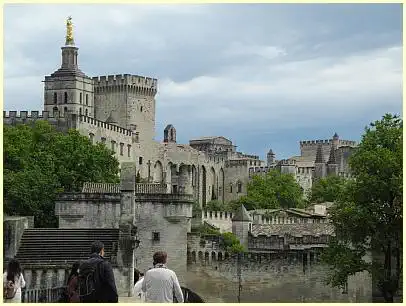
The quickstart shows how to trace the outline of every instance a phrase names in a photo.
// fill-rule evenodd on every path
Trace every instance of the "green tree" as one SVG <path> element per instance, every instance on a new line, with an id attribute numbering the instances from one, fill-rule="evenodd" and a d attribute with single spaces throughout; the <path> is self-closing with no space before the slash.
<path id="1" fill-rule="evenodd" d="M 229 202 L 227 206 L 230 210 L 234 210 L 242 204 L 246 207 L 247 210 L 260 209 L 268 209 L 297 207 L 299 208 L 304 207 L 304 203 L 303 192 L 300 186 L 296 181 L 293 175 L 289 174 L 284 174 L 277 170 L 272 170 L 265 175 L 255 175 L 248 184 L 247 189 L 247 196 L 243 196 L 236 201 Z"/>
<path id="2" fill-rule="evenodd" d="M 241 245 L 239 240 L 237 237 L 237 236 L 230 232 L 226 232 L 222 234 L 221 233 L 222 242 L 222 246 L 229 252 L 235 254 L 245 252 L 243 245 Z"/>
<path id="3" fill-rule="evenodd" d="M 93 145 L 88 138 L 80 135 L 78 131 L 72 130 L 65 134 L 59 132 L 46 121 L 38 121 L 33 125 L 4 126 L 3 132 L 4 138 L 3 147 L 4 169 L 4 213 L 11 215 L 34 215 L 36 227 L 54 227 L 58 224 L 54 212 L 54 203 L 58 193 L 79 191 L 82 187 L 83 183 L 87 181 L 96 182 L 118 182 L 118 162 L 113 153 L 102 144 Z"/>
<path id="4" fill-rule="evenodd" d="M 319 203 L 326 202 L 334 202 L 339 196 L 343 192 L 346 181 L 344 178 L 335 175 L 331 175 L 324 178 L 319 179 L 316 183 L 312 185 L 310 196 L 310 201 Z"/>
<path id="5" fill-rule="evenodd" d="M 210 211 L 224 211 L 225 207 L 219 200 L 210 200 L 206 205 L 205 210 Z"/>
<path id="6" fill-rule="evenodd" d="M 403 121 L 397 116 L 386 114 L 380 121 L 376 121 L 366 128 L 360 144 L 350 159 L 350 167 L 354 180 L 347 184 L 331 213 L 331 217 L 336 233 L 336 238 L 325 251 L 323 258 L 332 268 L 327 281 L 334 286 L 341 286 L 345 284 L 348 276 L 366 270 L 370 272 L 387 302 L 393 302 L 393 298 L 399 287 L 401 271 L 402 237 L 402 200 L 403 192 L 402 171 L 403 153 L 402 149 Z M 372 263 L 364 256 L 372 253 Z"/>

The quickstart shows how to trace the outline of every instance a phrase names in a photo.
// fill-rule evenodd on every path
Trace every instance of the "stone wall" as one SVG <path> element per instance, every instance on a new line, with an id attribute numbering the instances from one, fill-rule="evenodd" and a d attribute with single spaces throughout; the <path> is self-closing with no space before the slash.
<path id="1" fill-rule="evenodd" d="M 296 256 L 281 254 L 280 258 L 273 256 L 271 260 L 268 253 L 261 259 L 250 260 L 246 258 L 241 262 L 242 298 L 241 302 L 371 302 L 371 279 L 367 272 L 360 273 L 348 279 L 348 292 L 344 294 L 342 289 L 331 287 L 325 284 L 325 280 L 327 268 L 317 262 L 313 261 L 309 265 Z M 189 277 L 188 281 L 191 289 L 199 290 L 190 275 L 199 276 L 205 279 L 206 283 L 212 283 L 212 288 L 218 287 L 219 292 L 204 292 L 204 288 L 198 293 L 205 297 L 219 296 L 224 302 L 236 302 L 238 288 L 237 259 L 230 257 L 228 259 L 207 261 L 197 258 L 196 262 L 191 262 L 188 266 Z"/>
<path id="2" fill-rule="evenodd" d="M 177 274 L 180 281 L 183 282 L 186 272 L 187 242 L 187 233 L 190 226 L 190 221 L 192 214 L 192 196 L 182 195 L 163 194 L 163 195 L 152 194 L 150 195 L 136 195 L 135 205 L 134 209 L 135 215 L 135 220 L 138 231 L 139 246 L 135 251 L 135 267 L 141 271 L 145 271 L 152 267 L 152 256 L 157 251 L 165 251 L 168 255 L 168 267 L 174 270 Z"/>
<path id="3" fill-rule="evenodd" d="M 120 217 L 120 194 L 104 194 L 66 193 L 65 194 L 61 194 L 55 204 L 55 215 L 58 216 L 59 222 L 59 228 L 118 228 Z"/>
<path id="4" fill-rule="evenodd" d="M 41 289 L 65 286 L 67 283 L 71 270 L 71 266 L 64 265 L 66 266 L 44 266 L 40 267 L 30 266 L 23 267 L 23 273 L 26 284 L 26 289 Z M 119 296 L 128 296 L 129 288 L 129 274 L 128 269 L 113 267 L 116 285 L 118 292 Z"/>
<path id="5" fill-rule="evenodd" d="M 220 232 L 231 232 L 232 228 L 232 218 L 233 214 L 229 212 L 206 211 L 205 211 L 203 211 L 202 214 L 202 222 L 206 222 L 218 228 L 219 228 Z"/>
<path id="6" fill-rule="evenodd" d="M 4 216 L 3 223 L 3 255 L 4 259 L 13 258 L 16 254 L 18 250 L 23 233 L 25 229 L 34 227 L 34 216 Z"/>

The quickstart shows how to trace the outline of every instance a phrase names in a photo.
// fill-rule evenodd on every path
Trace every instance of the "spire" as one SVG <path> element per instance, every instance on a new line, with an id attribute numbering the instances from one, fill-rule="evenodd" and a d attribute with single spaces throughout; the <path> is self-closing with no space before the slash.
<path id="1" fill-rule="evenodd" d="M 250 222 L 252 221 L 246 209 L 243 204 L 238 208 L 238 209 L 234 215 L 232 219 L 232 221 L 239 221 L 246 222 Z"/>
<path id="2" fill-rule="evenodd" d="M 317 148 L 315 163 L 324 163 L 324 161 L 322 149 L 322 145 L 320 143 Z"/>
<path id="3" fill-rule="evenodd" d="M 338 139 L 339 137 L 337 133 L 335 132 L 334 136 L 333 134 L 333 139 Z"/>
<path id="4" fill-rule="evenodd" d="M 331 145 L 331 148 L 328 162 L 326 163 L 331 164 L 336 164 L 335 150 L 333 145 L 332 147 Z"/>
<path id="5" fill-rule="evenodd" d="M 65 45 L 68 46 L 74 46 L 73 29 L 72 18 L 70 15 L 67 19 L 66 24 L 66 40 Z"/>
<path id="6" fill-rule="evenodd" d="M 88 77 L 78 68 L 78 47 L 76 47 L 74 43 L 73 32 L 72 18 L 68 17 L 66 24 L 66 39 L 65 46 L 62 47 L 62 64 L 60 68 L 51 75 L 51 77 L 77 77 L 75 76 Z"/>

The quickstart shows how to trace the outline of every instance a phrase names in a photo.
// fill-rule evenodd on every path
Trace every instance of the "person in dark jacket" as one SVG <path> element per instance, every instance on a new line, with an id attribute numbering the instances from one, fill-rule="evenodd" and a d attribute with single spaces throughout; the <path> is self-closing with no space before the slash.
<path id="1" fill-rule="evenodd" d="M 79 278 L 84 265 L 95 264 L 97 268 L 98 282 L 96 291 L 94 295 L 95 299 L 86 301 L 86 302 L 109 303 L 118 303 L 118 296 L 113 270 L 111 265 L 104 257 L 104 244 L 99 241 L 95 241 L 91 247 L 91 254 L 88 260 L 83 263 L 79 269 Z"/>

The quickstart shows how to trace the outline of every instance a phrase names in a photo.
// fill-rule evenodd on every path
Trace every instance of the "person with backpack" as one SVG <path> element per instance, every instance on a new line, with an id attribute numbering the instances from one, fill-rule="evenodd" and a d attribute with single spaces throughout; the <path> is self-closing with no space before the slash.
<path id="1" fill-rule="evenodd" d="M 175 272 L 171 270 L 166 267 L 167 259 L 167 253 L 162 251 L 158 252 L 153 255 L 153 261 L 154 267 L 146 272 L 144 278 L 142 282 L 142 291 L 145 292 L 145 301 L 151 303 L 173 303 L 175 298 L 178 303 L 183 303 L 184 301 L 183 294 L 177 277 Z"/>
<path id="2" fill-rule="evenodd" d="M 22 288 L 24 288 L 26 284 L 23 276 L 21 267 L 19 262 L 12 258 L 8 264 L 7 269 L 3 276 L 3 288 L 4 290 L 3 299 L 5 303 L 22 303 Z"/>
<path id="3" fill-rule="evenodd" d="M 66 294 L 67 292 L 67 302 L 72 303 L 79 303 L 80 301 L 78 289 L 78 282 L 79 272 L 80 262 L 78 261 L 73 264 L 71 272 L 68 278 L 67 287 Z"/>
<path id="4" fill-rule="evenodd" d="M 91 254 L 88 260 L 82 262 L 79 267 L 78 280 L 78 291 L 80 302 L 85 303 L 118 303 L 118 296 L 112 267 L 110 263 L 104 259 L 104 244 L 99 241 L 95 241 L 91 247 Z"/>

